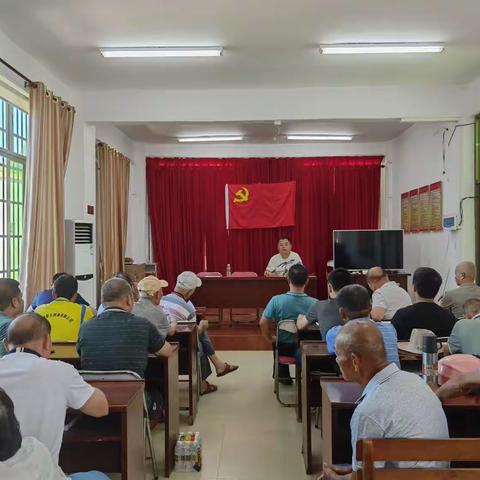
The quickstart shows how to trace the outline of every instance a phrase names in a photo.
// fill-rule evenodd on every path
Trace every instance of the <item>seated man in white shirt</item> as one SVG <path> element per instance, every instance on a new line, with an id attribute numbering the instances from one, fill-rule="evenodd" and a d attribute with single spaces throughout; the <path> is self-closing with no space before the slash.
<path id="1" fill-rule="evenodd" d="M 1 387 L 0 390 L 0 478 L 11 480 L 68 480 L 58 465 L 54 462 L 50 453 L 46 447 L 34 437 L 22 437 L 19 423 L 15 416 L 13 402 Z M 75 474 L 68 478 L 71 480 L 108 480 L 107 476 L 99 472 L 89 472 L 80 474 Z"/>
<path id="2" fill-rule="evenodd" d="M 34 437 L 44 444 L 50 452 L 54 462 L 58 464 L 59 454 L 63 438 L 66 409 L 71 408 L 93 417 L 101 417 L 108 414 L 109 409 L 107 400 L 103 392 L 87 384 L 74 367 L 64 362 L 49 360 L 52 349 L 50 334 L 50 324 L 46 319 L 34 313 L 27 313 L 16 318 L 9 326 L 7 337 L 9 351 L 0 361 L 0 386 L 12 399 L 23 436 Z"/>
<path id="3" fill-rule="evenodd" d="M 356 458 L 356 445 L 358 440 L 382 438 L 406 438 L 441 439 L 449 438 L 448 424 L 442 405 L 430 387 L 418 375 L 400 370 L 396 365 L 387 361 L 385 347 L 380 330 L 370 321 L 352 320 L 343 327 L 336 340 L 337 361 L 344 379 L 358 384 L 364 389 L 350 422 L 353 455 L 351 468 L 323 464 L 323 480 L 353 479 L 357 478 L 356 473 L 361 467 Z M 387 468 L 445 468 L 444 464 L 437 462 L 389 462 Z M 423 478 L 420 473 L 411 478 Z"/>
<path id="4" fill-rule="evenodd" d="M 300 257 L 297 253 L 292 251 L 292 243 L 288 237 L 281 237 L 278 242 L 278 249 L 279 253 L 271 257 L 264 274 L 266 277 L 275 276 L 286 276 L 291 266 L 295 264 L 302 264 L 302 261 Z"/>
<path id="5" fill-rule="evenodd" d="M 370 315 L 373 320 L 378 321 L 386 320 L 390 321 L 399 309 L 412 305 L 412 300 L 408 292 L 401 287 L 395 282 L 390 280 L 384 269 L 380 267 L 372 267 L 367 273 L 367 281 L 369 288 L 373 291 L 372 300 L 372 310 Z"/>

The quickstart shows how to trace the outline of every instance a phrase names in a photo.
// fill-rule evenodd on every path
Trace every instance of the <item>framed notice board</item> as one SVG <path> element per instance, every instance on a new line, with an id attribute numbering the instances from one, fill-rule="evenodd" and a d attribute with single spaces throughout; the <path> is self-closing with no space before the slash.
<path id="1" fill-rule="evenodd" d="M 439 181 L 401 194 L 401 226 L 405 233 L 412 233 L 438 231 L 443 231 L 443 205 L 442 182 Z"/>

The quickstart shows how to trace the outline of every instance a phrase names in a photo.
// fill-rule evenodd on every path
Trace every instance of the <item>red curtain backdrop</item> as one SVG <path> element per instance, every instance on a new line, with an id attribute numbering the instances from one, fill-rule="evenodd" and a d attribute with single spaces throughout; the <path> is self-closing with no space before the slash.
<path id="1" fill-rule="evenodd" d="M 287 158 L 177 159 L 147 158 L 147 183 L 148 203 L 152 234 L 154 260 L 158 265 L 159 274 L 173 286 L 177 274 L 184 270 L 225 272 L 227 263 L 231 264 L 232 271 L 254 271 L 262 275 L 271 256 L 277 252 L 277 240 L 284 235 L 292 238 L 293 250 L 299 253 L 310 272 L 318 275 L 320 299 L 326 296 L 325 274 L 327 261 L 332 260 L 332 231 L 336 229 L 375 229 L 379 226 L 381 164 L 383 157 L 358 157 Z M 292 227 L 251 230 L 226 230 L 225 213 L 225 184 L 232 183 L 283 182 L 293 180 L 297 181 L 296 214 L 296 225 Z"/>

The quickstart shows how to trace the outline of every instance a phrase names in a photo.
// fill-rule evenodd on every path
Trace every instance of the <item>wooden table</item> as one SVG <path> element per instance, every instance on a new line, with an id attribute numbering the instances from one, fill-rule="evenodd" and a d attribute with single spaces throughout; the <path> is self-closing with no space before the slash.
<path id="1" fill-rule="evenodd" d="M 165 411 L 165 438 L 164 442 L 165 448 L 165 461 L 164 468 L 165 476 L 168 477 L 173 469 L 174 453 L 175 444 L 179 431 L 179 401 L 178 378 L 178 349 L 175 353 L 168 357 L 149 356 L 147 371 L 147 383 L 152 380 L 156 383 L 161 380 L 163 392 Z M 80 366 L 80 359 L 77 352 L 75 344 L 53 344 L 54 353 L 50 357 L 55 360 L 60 360 L 71 364 L 77 368 Z M 112 473 L 124 470 L 106 470 L 97 466 L 96 469 L 107 471 Z M 142 420 L 140 423 L 143 433 L 143 398 L 142 401 Z M 79 457 L 83 457 L 83 455 L 78 456 L 78 450 L 75 454 Z M 135 480 L 142 477 L 131 477 Z M 102 382 L 108 384 L 118 382 Z M 98 421 L 98 419 L 93 419 L 93 421 Z"/>
<path id="2" fill-rule="evenodd" d="M 312 379 L 312 371 L 319 371 L 329 373 L 337 373 L 335 357 L 327 352 L 326 342 L 314 341 L 302 341 L 300 346 L 302 359 L 301 376 L 301 394 L 298 398 L 299 405 L 296 409 L 301 411 L 301 418 L 303 421 L 303 455 L 306 473 L 311 475 L 312 471 L 312 462 L 311 411 L 312 407 L 321 407 L 320 383 Z"/>
<path id="3" fill-rule="evenodd" d="M 73 414 L 80 417 L 69 430 L 64 433 L 63 443 L 60 453 L 59 465 L 67 473 L 90 470 L 98 470 L 108 472 L 121 472 L 122 480 L 136 480 L 145 478 L 145 446 L 143 428 L 143 401 L 144 381 L 121 381 L 89 382 L 92 386 L 97 387 L 105 393 L 109 404 L 109 415 L 103 418 L 96 418 L 88 417 L 78 413 Z"/>
<path id="4" fill-rule="evenodd" d="M 167 357 L 153 356 L 149 356 L 146 378 L 147 386 L 150 382 L 157 383 L 158 379 L 162 380 L 164 407 L 165 412 L 164 425 L 165 430 L 164 435 L 164 476 L 169 477 L 174 467 L 174 451 L 179 432 L 179 383 L 178 379 L 179 369 L 179 348 L 173 354 Z M 151 429 L 155 427 L 159 420 L 151 419 Z M 172 344 L 178 346 L 179 344 Z"/>
<path id="5" fill-rule="evenodd" d="M 323 461 L 328 463 L 339 464 L 351 463 L 352 456 L 350 422 L 357 401 L 363 391 L 359 385 L 339 379 L 321 379 L 322 397 L 322 449 Z M 480 396 L 465 396 L 447 400 L 443 405 L 448 422 L 451 438 L 467 438 L 480 436 Z"/>
<path id="6" fill-rule="evenodd" d="M 177 324 L 176 332 L 173 336 L 166 338 L 170 342 L 178 342 L 180 347 L 179 354 L 179 375 L 187 375 L 188 389 L 188 407 L 180 406 L 181 410 L 188 410 L 188 423 L 193 426 L 198 410 L 199 391 L 198 378 L 198 355 L 197 324 L 191 323 Z M 185 380 L 179 380 L 182 382 Z"/>
<path id="7" fill-rule="evenodd" d="M 202 286 L 196 289 L 194 294 L 191 298 L 192 304 L 212 308 L 264 308 L 272 296 L 288 292 L 289 290 L 287 279 L 282 277 L 206 277 L 202 279 Z M 311 275 L 305 291 L 309 296 L 317 297 L 317 277 Z"/>

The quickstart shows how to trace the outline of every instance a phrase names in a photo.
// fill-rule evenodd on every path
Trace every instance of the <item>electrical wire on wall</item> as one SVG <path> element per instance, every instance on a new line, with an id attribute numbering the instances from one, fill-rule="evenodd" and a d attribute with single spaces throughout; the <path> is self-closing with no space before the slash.
<path id="1" fill-rule="evenodd" d="M 468 197 L 463 197 L 460 201 L 459 207 L 460 217 L 458 225 L 458 227 L 461 227 L 463 223 L 463 214 L 464 216 L 463 209 L 463 202 L 466 200 L 471 199 L 475 199 L 480 198 L 477 196 L 466 196 Z"/>
<path id="2" fill-rule="evenodd" d="M 442 132 L 442 159 L 443 167 L 442 174 L 445 175 L 446 173 L 446 151 L 447 147 L 450 147 L 452 141 L 457 129 L 460 128 L 468 126 L 475 125 L 475 122 L 470 122 L 472 123 L 458 124 L 455 125 L 447 143 L 446 142 L 446 138 L 447 132 L 451 131 L 448 127 L 444 128 Z"/>

